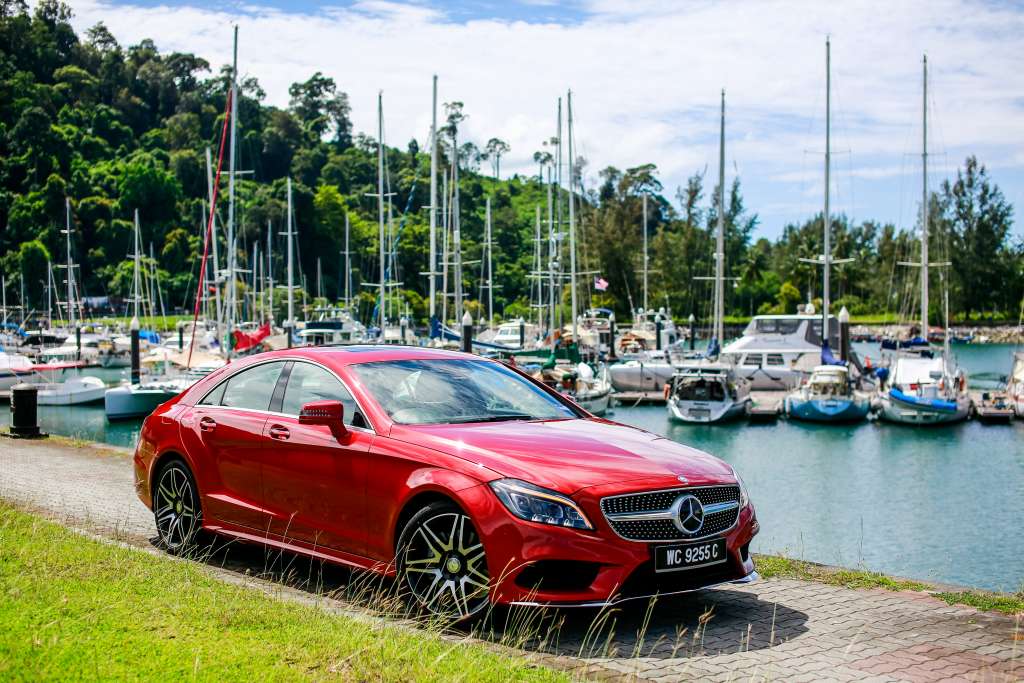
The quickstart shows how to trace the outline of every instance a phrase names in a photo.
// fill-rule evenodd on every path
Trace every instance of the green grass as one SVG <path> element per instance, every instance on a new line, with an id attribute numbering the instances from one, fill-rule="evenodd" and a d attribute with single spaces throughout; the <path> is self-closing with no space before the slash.
<path id="1" fill-rule="evenodd" d="M 192 315 L 169 315 L 165 316 L 140 316 L 140 328 L 145 329 L 166 332 L 176 331 L 176 326 L 178 322 L 185 322 L 190 324 L 192 320 Z M 90 322 L 100 325 L 111 326 L 122 325 L 126 327 L 130 324 L 132 316 L 107 316 L 94 319 Z M 186 335 L 190 330 L 186 328 Z"/>
<path id="2" fill-rule="evenodd" d="M 222 582 L 204 565 L 154 556 L 134 549 L 100 543 L 0 502 L 0 680 L 171 680 L 178 678 L 213 680 L 323 680 L 444 681 L 566 680 L 566 675 L 508 657 L 462 638 L 442 638 L 437 631 L 406 629 L 329 613 L 314 606 L 278 600 L 258 590 Z"/>
<path id="3" fill-rule="evenodd" d="M 963 605 L 973 607 L 983 611 L 997 611 L 1013 615 L 1018 614 L 1024 615 L 1024 590 L 1012 595 L 996 594 L 971 590 L 958 592 L 940 592 L 934 593 L 935 597 L 943 600 L 951 605 Z"/>
<path id="4" fill-rule="evenodd" d="M 779 556 L 755 555 L 757 570 L 764 578 L 791 578 L 856 589 L 878 588 L 896 591 L 925 591 L 951 605 L 971 606 L 983 611 L 995 611 L 1011 614 L 1024 614 L 1024 589 L 1015 594 L 1005 594 L 976 590 L 968 590 L 956 592 L 944 592 L 925 582 L 896 578 L 875 572 L 826 566 Z"/>

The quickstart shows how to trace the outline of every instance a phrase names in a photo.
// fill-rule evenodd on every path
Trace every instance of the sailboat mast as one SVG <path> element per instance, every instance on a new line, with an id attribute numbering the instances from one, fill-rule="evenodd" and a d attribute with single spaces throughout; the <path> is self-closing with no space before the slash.
<path id="1" fill-rule="evenodd" d="M 552 189 L 549 171 L 549 180 L 547 190 L 548 245 L 548 294 L 549 320 L 548 333 L 551 337 L 553 343 L 554 339 L 553 334 L 556 328 L 555 285 L 555 269 L 557 262 L 557 245 L 555 237 L 555 229 L 552 196 Z"/>
<path id="2" fill-rule="evenodd" d="M 138 209 L 134 210 L 134 253 L 133 276 L 133 317 L 138 320 L 139 312 L 140 288 L 140 248 L 139 243 L 140 237 L 139 218 Z"/>
<path id="3" fill-rule="evenodd" d="M 431 151 L 430 149 L 431 168 L 429 222 L 429 263 L 428 267 L 429 287 L 429 316 L 432 320 L 436 316 L 437 242 L 437 184 L 438 162 L 437 119 L 437 75 L 434 75 L 432 85 L 432 120 L 430 136 Z M 346 215 L 346 252 L 348 249 L 348 224 Z M 348 297 L 346 279 L 346 302 Z"/>
<path id="4" fill-rule="evenodd" d="M 567 94 L 567 144 L 569 191 L 568 196 L 570 267 L 571 295 L 572 330 L 573 342 L 579 345 L 577 313 L 578 309 L 576 274 L 576 251 L 574 185 L 575 172 L 574 163 L 572 98 L 571 100 L 571 89 Z"/>
<path id="5" fill-rule="evenodd" d="M 216 227 L 216 215 L 214 215 L 213 222 L 213 228 L 211 236 L 212 260 L 212 281 L 214 285 L 214 292 L 215 310 L 217 330 L 217 338 L 220 339 L 221 312 L 222 312 L 220 294 L 220 289 L 218 280 L 219 268 L 218 243 Z M 213 199 L 213 176 L 211 150 L 208 146 L 206 149 L 206 159 L 208 194 L 208 202 L 212 205 Z"/>
<path id="6" fill-rule="evenodd" d="M 555 214 L 556 222 L 555 233 L 559 241 L 558 246 L 560 250 L 562 211 L 561 199 L 562 193 L 562 153 L 563 149 L 562 138 L 562 98 L 559 97 L 557 103 L 556 146 L 556 157 L 557 155 L 555 186 Z M 562 259 L 558 258 L 559 269 L 558 274 L 558 292 L 555 299 L 558 303 L 556 325 L 560 325 L 563 319 L 562 312 L 562 293 L 563 282 L 561 276 L 561 269 Z"/>
<path id="7" fill-rule="evenodd" d="M 345 217 L 345 233 L 344 242 L 345 246 L 344 255 L 344 276 L 345 280 L 344 285 L 344 305 L 347 310 L 350 306 L 350 284 L 351 278 L 350 274 L 351 268 L 349 244 L 350 240 L 350 225 L 349 216 L 346 210 Z"/>
<path id="8" fill-rule="evenodd" d="M 231 85 L 231 122 L 229 157 L 229 198 L 228 221 L 228 287 L 227 298 L 228 302 L 227 319 L 227 324 L 229 332 L 233 329 L 234 323 L 236 291 L 235 280 L 235 242 L 234 238 L 235 218 L 235 184 L 236 162 L 237 112 L 237 71 L 238 29 L 237 24 L 234 29 L 232 76 Z M 228 354 L 230 356 L 230 348 Z"/>
<path id="9" fill-rule="evenodd" d="M 378 189 L 377 196 L 378 200 L 379 254 L 379 275 L 380 297 L 378 307 L 378 321 L 380 333 L 380 341 L 384 342 L 386 287 L 386 254 L 385 231 L 384 186 L 384 153 L 382 93 L 378 93 Z"/>
<path id="10" fill-rule="evenodd" d="M 643 239 L 643 308 L 646 313 L 648 310 L 648 269 L 649 265 L 648 244 L 648 223 L 647 200 L 647 193 L 642 194 L 642 211 L 643 217 L 642 221 Z"/>
<path id="11" fill-rule="evenodd" d="M 725 93 L 724 88 L 721 93 L 719 169 L 719 193 L 718 197 L 715 266 L 715 288 L 714 335 L 719 345 L 723 344 L 724 330 L 724 231 L 725 227 L 724 210 L 725 178 Z"/>
<path id="12" fill-rule="evenodd" d="M 267 225 L 266 258 L 268 303 L 268 313 L 267 320 L 272 323 L 274 319 L 273 300 L 273 294 L 274 288 L 272 270 L 272 225 L 270 219 L 268 219 Z"/>
<path id="13" fill-rule="evenodd" d="M 291 181 L 290 176 L 287 180 L 287 226 L 286 230 L 287 248 L 286 252 L 287 264 L 287 316 L 286 326 L 288 335 L 291 336 L 295 323 L 294 315 L 293 278 L 293 236 L 292 232 L 293 218 L 292 193 Z"/>
<path id="14" fill-rule="evenodd" d="M 462 267 L 460 209 L 459 174 L 459 153 L 457 139 L 457 128 L 453 125 L 452 129 L 453 165 L 453 193 L 452 208 L 453 242 L 452 246 L 454 266 L 455 321 L 457 325 L 461 324 L 463 313 L 463 278 Z"/>
<path id="15" fill-rule="evenodd" d="M 491 197 L 486 197 L 486 238 L 487 260 L 486 264 L 487 270 L 487 278 L 486 282 L 488 291 L 488 325 L 493 328 L 494 322 L 493 299 L 493 244 L 491 204 Z"/>
<path id="16" fill-rule="evenodd" d="M 541 221 L 541 208 L 538 203 L 535 207 L 535 226 L 534 249 L 534 269 L 536 274 L 537 292 L 537 298 L 536 302 L 537 310 L 537 324 L 538 330 L 542 328 L 543 324 L 543 297 L 542 260 Z"/>
<path id="17" fill-rule="evenodd" d="M 923 125 L 922 134 L 922 202 L 921 206 L 922 216 L 921 251 L 921 336 L 927 340 L 929 333 L 928 320 L 929 298 L 929 256 L 928 251 L 929 229 L 928 186 L 927 115 L 927 58 L 926 54 L 923 58 L 923 81 L 922 114 Z"/>
<path id="18" fill-rule="evenodd" d="M 65 231 L 66 239 L 66 256 L 67 278 L 67 307 L 69 315 L 69 320 L 70 328 L 74 329 L 76 322 L 76 314 L 73 304 L 73 275 L 71 253 L 71 222 L 70 199 L 66 197 L 66 227 Z"/>
<path id="19" fill-rule="evenodd" d="M 826 135 L 824 181 L 823 238 L 823 262 L 822 323 L 822 336 L 823 346 L 830 342 L 829 326 L 830 288 L 831 243 L 830 206 L 830 40 L 826 39 L 826 112 L 825 129 Z"/>

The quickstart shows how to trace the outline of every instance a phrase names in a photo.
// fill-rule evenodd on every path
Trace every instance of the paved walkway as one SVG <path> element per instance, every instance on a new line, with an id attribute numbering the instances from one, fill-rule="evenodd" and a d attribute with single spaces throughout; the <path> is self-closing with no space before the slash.
<path id="1" fill-rule="evenodd" d="M 766 680 L 819 681 L 938 681 L 943 680 L 1024 681 L 1024 624 L 1005 616 L 981 613 L 971 608 L 951 607 L 927 594 L 878 590 L 853 590 L 794 580 L 764 580 L 748 586 L 709 590 L 658 604 L 650 611 L 643 605 L 612 611 L 599 628 L 592 628 L 594 611 L 567 611 L 546 619 L 565 621 L 542 647 L 551 663 L 572 668 L 583 677 L 604 679 L 761 681 Z M 46 513 L 53 518 L 144 546 L 154 534 L 152 517 L 134 495 L 130 462 L 125 452 L 75 447 L 55 442 L 26 442 L 1 439 L 0 444 L 0 497 Z M 266 557 L 250 549 L 232 558 L 231 570 L 258 572 Z"/>

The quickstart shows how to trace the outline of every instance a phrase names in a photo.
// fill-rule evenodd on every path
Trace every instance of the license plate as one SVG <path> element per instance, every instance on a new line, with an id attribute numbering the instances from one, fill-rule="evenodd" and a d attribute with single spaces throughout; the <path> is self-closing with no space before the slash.
<path id="1" fill-rule="evenodd" d="M 699 418 L 708 418 L 710 415 L 710 409 L 689 409 L 688 413 L 690 417 Z"/>
<path id="2" fill-rule="evenodd" d="M 727 561 L 726 539 L 718 539 L 711 541 L 681 545 L 659 546 L 655 547 L 655 568 L 656 572 L 674 571 L 706 566 L 721 563 Z"/>

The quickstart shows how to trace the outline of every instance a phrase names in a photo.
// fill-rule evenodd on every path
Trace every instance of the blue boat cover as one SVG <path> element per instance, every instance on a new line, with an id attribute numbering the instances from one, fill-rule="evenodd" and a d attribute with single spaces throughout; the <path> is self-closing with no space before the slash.
<path id="1" fill-rule="evenodd" d="M 929 399 L 921 398 L 903 393 L 898 389 L 894 388 L 890 390 L 890 396 L 896 400 L 905 403 L 944 412 L 955 412 L 957 409 L 957 403 L 938 399 Z"/>
<path id="2" fill-rule="evenodd" d="M 149 330 L 139 330 L 139 338 L 153 344 L 160 344 L 161 340 L 159 336 L 155 331 Z"/>
<path id="3" fill-rule="evenodd" d="M 704 355 L 705 358 L 710 359 L 714 359 L 719 356 L 720 348 L 718 340 L 713 336 L 709 341 L 708 347 Z"/>
<path id="4" fill-rule="evenodd" d="M 821 361 L 822 365 L 830 365 L 846 367 L 847 363 L 845 361 L 835 358 L 827 341 L 823 343 L 821 354 Z"/>

